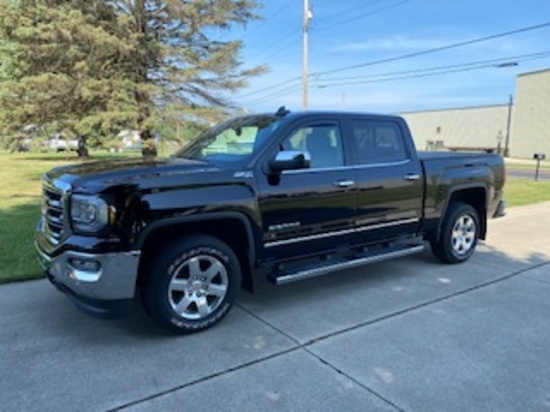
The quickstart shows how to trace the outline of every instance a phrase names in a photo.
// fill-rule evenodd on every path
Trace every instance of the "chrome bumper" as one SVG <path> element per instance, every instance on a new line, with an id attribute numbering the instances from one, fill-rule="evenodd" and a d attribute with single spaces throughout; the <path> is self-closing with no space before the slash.
<path id="1" fill-rule="evenodd" d="M 140 251 L 100 254 L 92 254 L 70 251 L 66 251 L 55 257 L 48 256 L 36 244 L 37 257 L 40 264 L 50 277 L 52 281 L 78 296 L 100 300 L 113 300 L 130 299 L 134 297 L 140 256 Z"/>

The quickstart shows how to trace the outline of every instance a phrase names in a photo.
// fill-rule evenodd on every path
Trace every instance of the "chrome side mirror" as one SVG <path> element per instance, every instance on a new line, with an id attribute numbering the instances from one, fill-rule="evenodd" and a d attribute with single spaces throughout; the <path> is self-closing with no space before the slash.
<path id="1" fill-rule="evenodd" d="M 309 168 L 311 163 L 311 157 L 308 151 L 279 151 L 276 156 L 269 164 L 271 171 L 276 172 L 280 172 L 286 170 L 295 170 Z"/>

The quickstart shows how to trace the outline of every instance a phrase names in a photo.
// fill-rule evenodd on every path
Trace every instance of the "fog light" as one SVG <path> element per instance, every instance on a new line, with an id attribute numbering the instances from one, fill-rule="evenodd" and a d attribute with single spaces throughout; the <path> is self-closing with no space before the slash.
<path id="1" fill-rule="evenodd" d="M 101 266 L 100 262 L 83 258 L 70 258 L 67 263 L 67 269 L 66 276 L 75 281 L 80 282 L 97 282 L 100 278 L 102 273 L 101 270 Z"/>
<path id="2" fill-rule="evenodd" d="M 101 266 L 99 262 L 92 260 L 87 260 L 75 258 L 70 258 L 69 261 L 70 266 L 76 270 L 80 271 L 89 272 L 99 272 Z"/>

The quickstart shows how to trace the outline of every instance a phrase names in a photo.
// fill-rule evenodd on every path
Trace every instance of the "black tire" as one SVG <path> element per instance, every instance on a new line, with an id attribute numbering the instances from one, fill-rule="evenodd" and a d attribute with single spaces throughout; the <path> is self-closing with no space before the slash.
<path id="1" fill-rule="evenodd" d="M 179 240 L 163 249 L 159 249 L 151 259 L 146 270 L 144 283 L 141 289 L 141 297 L 145 310 L 154 321 L 173 331 L 184 334 L 202 331 L 218 323 L 231 309 L 238 295 L 241 284 L 241 271 L 238 259 L 230 247 L 216 238 L 205 235 L 193 235 Z"/>
<path id="2" fill-rule="evenodd" d="M 432 251 L 435 257 L 445 263 L 453 264 L 463 262 L 469 259 L 474 252 L 477 245 L 480 228 L 480 221 L 477 211 L 470 205 L 460 202 L 453 202 L 449 207 L 443 221 L 439 238 L 430 240 Z"/>

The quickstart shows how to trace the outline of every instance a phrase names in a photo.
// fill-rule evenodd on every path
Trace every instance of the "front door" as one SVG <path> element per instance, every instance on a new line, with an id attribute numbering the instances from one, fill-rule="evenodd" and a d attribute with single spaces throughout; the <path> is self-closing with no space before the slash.
<path id="1" fill-rule="evenodd" d="M 259 205 L 263 221 L 263 258 L 273 260 L 290 259 L 342 247 L 346 242 L 346 237 L 353 233 L 355 214 L 355 175 L 352 167 L 348 166 L 344 140 L 339 121 L 308 121 L 297 125 L 281 142 L 277 150 L 292 150 L 307 151 L 311 157 L 311 168 L 283 172 L 277 175 L 262 173 L 259 178 Z M 276 151 L 270 155 L 270 159 L 276 155 Z"/>

